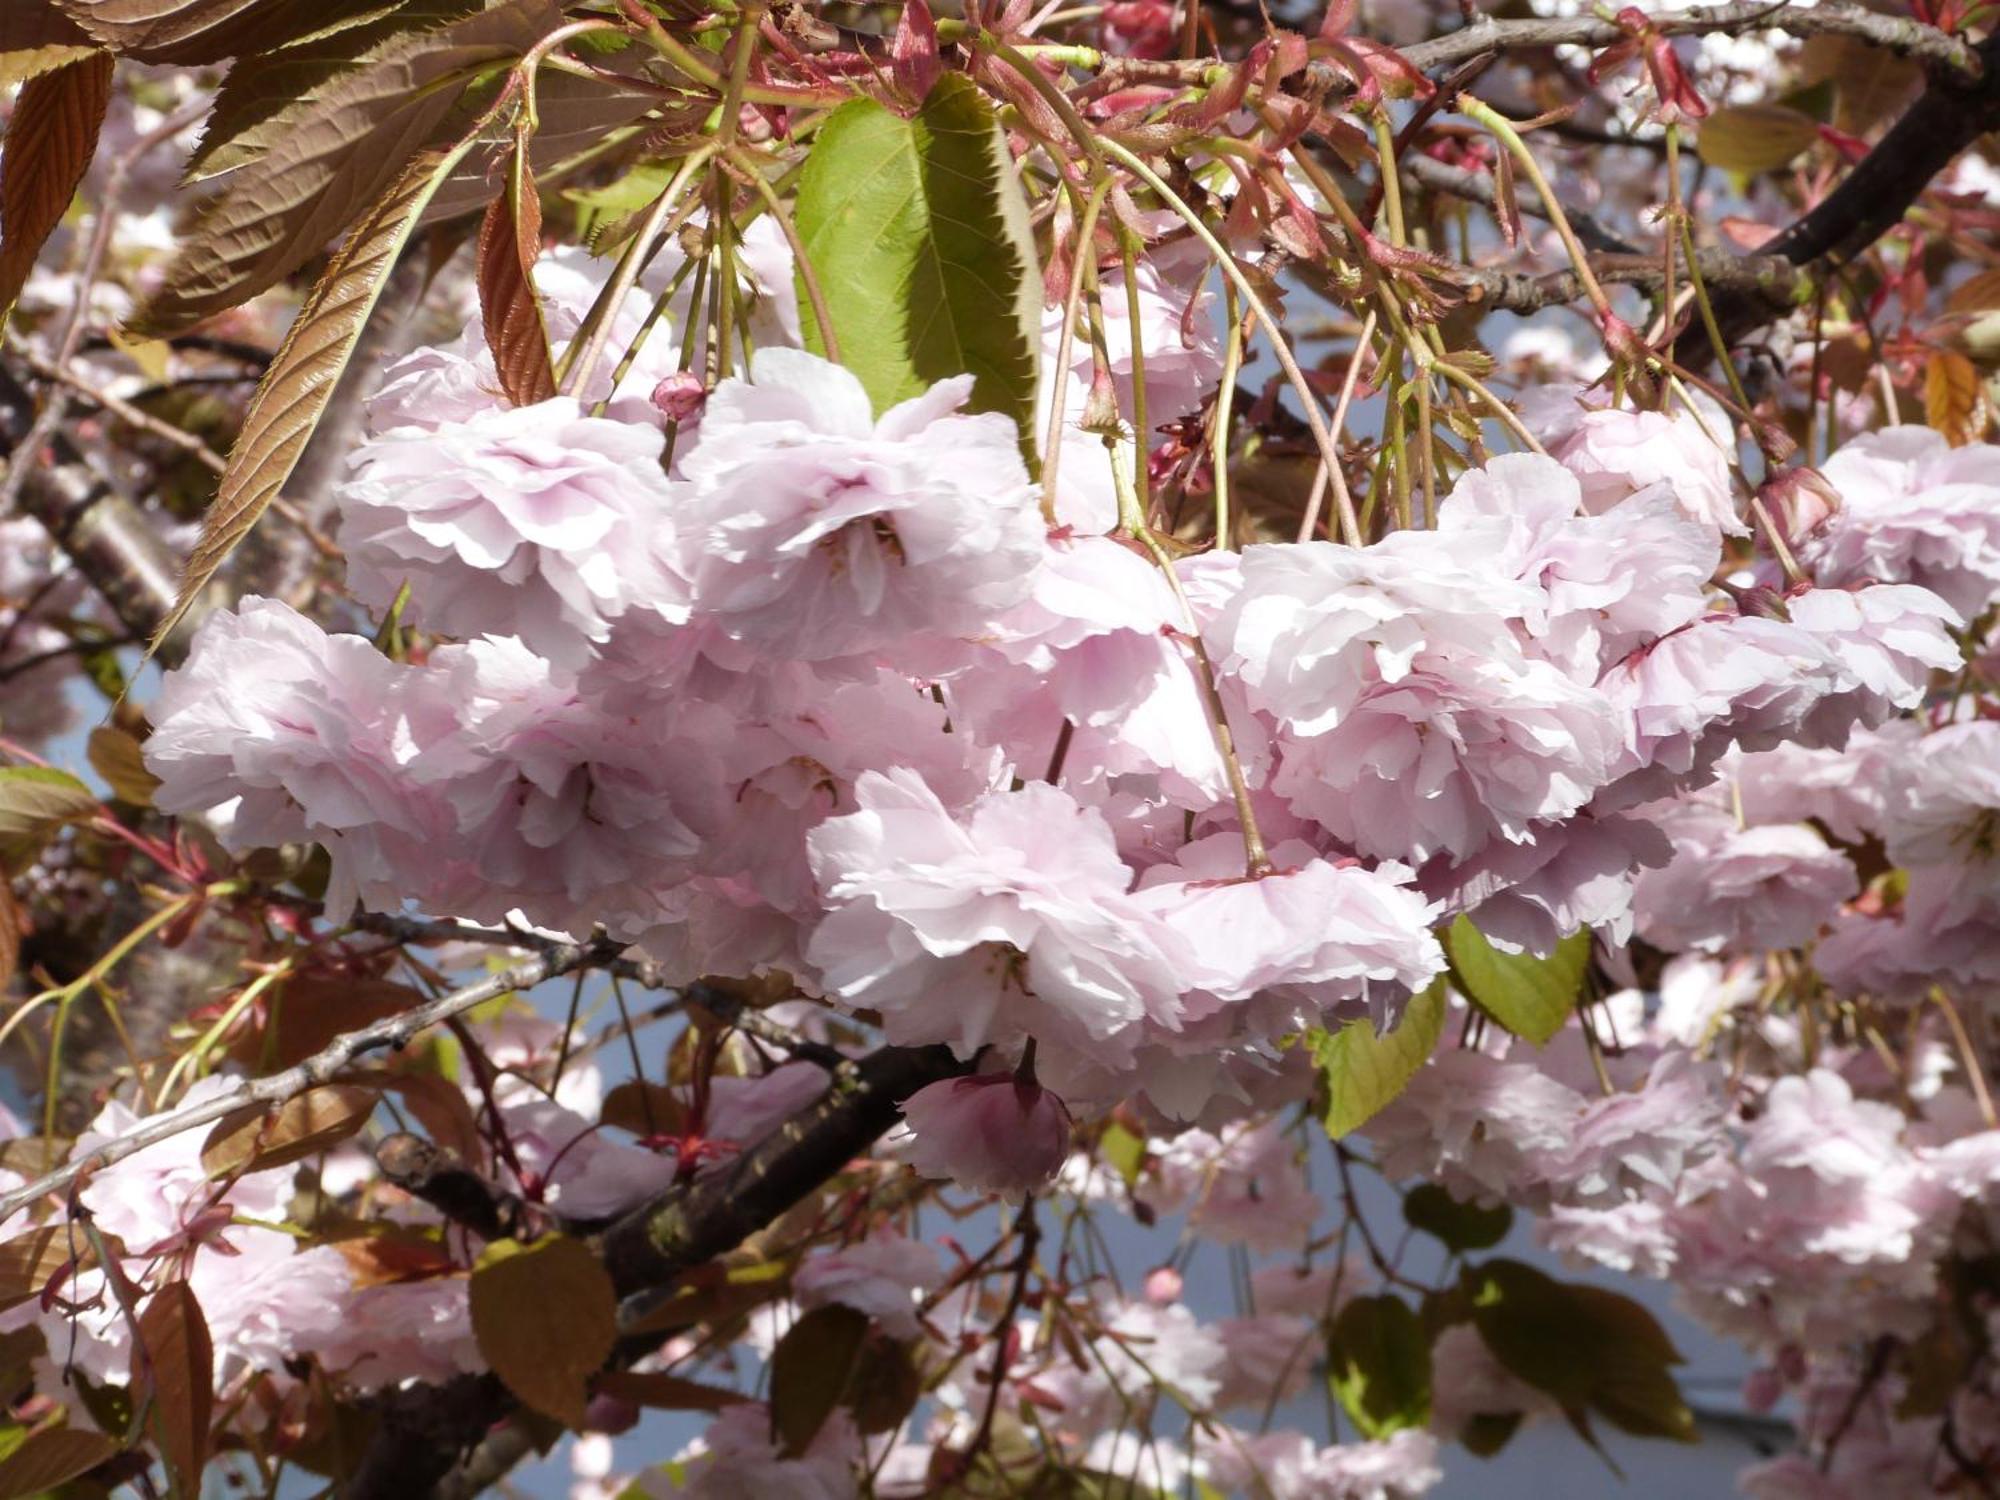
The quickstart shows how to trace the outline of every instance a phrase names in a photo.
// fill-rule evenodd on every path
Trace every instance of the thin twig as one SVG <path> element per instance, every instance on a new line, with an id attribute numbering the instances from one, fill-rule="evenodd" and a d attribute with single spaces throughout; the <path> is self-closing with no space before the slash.
<path id="1" fill-rule="evenodd" d="M 85 1173 L 113 1164 L 164 1140 L 210 1124 L 246 1106 L 278 1104 L 332 1081 L 357 1058 L 374 1050 L 402 1048 L 423 1031 L 498 996 L 583 967 L 601 965 L 617 959 L 620 946 L 599 939 L 586 944 L 555 944 L 543 953 L 477 983 L 335 1038 L 325 1049 L 278 1073 L 241 1083 L 200 1103 L 146 1118 L 129 1131 L 106 1140 L 90 1152 L 0 1197 L 0 1222 L 49 1193 L 61 1191 Z"/>

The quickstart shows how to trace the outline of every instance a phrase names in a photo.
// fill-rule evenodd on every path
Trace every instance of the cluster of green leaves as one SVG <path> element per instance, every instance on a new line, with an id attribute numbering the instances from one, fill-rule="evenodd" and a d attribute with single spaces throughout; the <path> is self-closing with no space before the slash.
<path id="1" fill-rule="evenodd" d="M 1464 1262 L 1456 1282 L 1414 1304 L 1390 1292 L 1347 1301 L 1327 1326 L 1328 1387 L 1363 1436 L 1374 1438 L 1429 1424 L 1432 1400 L 1432 1351 L 1440 1332 L 1469 1322 L 1503 1368 L 1548 1399 L 1585 1440 L 1595 1446 L 1593 1417 L 1635 1436 L 1695 1441 L 1697 1430 L 1671 1372 L 1683 1359 L 1649 1311 L 1630 1299 L 1596 1286 L 1559 1281 L 1520 1261 L 1498 1258 Z M 1472 1452 L 1489 1457 L 1510 1440 L 1523 1418 L 1517 1410 L 1475 1413 L 1459 1438 Z M 1456 1251 L 1491 1242 L 1505 1226 L 1502 1218 L 1474 1210 L 1433 1226 Z"/>
<path id="2" fill-rule="evenodd" d="M 1410 1000 L 1396 1026 L 1379 1034 L 1370 1022 L 1358 1019 L 1334 1030 L 1316 1029 L 1304 1038 L 1321 1080 L 1322 1120 L 1329 1134 L 1337 1139 L 1359 1128 L 1399 1095 L 1436 1049 L 1447 1010 L 1445 977 Z M 1463 915 L 1443 934 L 1451 984 L 1486 1018 L 1533 1045 L 1544 1045 L 1560 1030 L 1583 996 L 1592 939 L 1587 929 L 1562 940 L 1548 957 L 1509 953 L 1492 945 Z"/>

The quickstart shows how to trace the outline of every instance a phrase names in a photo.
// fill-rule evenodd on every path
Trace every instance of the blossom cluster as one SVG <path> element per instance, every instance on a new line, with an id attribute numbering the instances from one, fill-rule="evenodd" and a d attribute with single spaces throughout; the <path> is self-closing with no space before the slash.
<path id="1" fill-rule="evenodd" d="M 1058 491 L 1044 494 L 1012 421 L 972 409 L 969 376 L 879 412 L 853 373 L 802 348 L 783 245 L 762 240 L 750 270 L 760 333 L 748 365 L 690 399 L 672 316 L 620 381 L 518 407 L 501 395 L 477 328 L 389 367 L 337 498 L 352 598 L 396 627 L 371 640 L 256 596 L 210 617 L 151 705 L 155 800 L 241 854 L 298 844 L 327 853 L 326 912 L 421 910 L 625 943 L 666 982 L 782 980 L 801 1031 L 843 1046 L 866 1024 L 890 1044 L 946 1046 L 967 1071 L 912 1096 L 879 1164 L 1017 1201 L 1050 1186 L 1268 1258 L 1239 1317 L 1203 1322 L 1164 1269 L 1135 1297 L 1104 1290 L 1006 1330 L 1001 1375 L 968 1357 L 995 1304 L 932 1247 L 885 1230 L 803 1256 L 740 1357 L 771 1358 L 792 1320 L 842 1305 L 914 1352 L 928 1405 L 887 1437 L 834 1418 L 802 1453 L 775 1447 L 766 1409 L 737 1403 L 649 1487 L 846 1495 L 861 1468 L 914 1493 L 967 1442 L 1178 1486 L 1296 1496 L 1415 1496 L 1438 1480 L 1437 1442 L 1497 1414 L 1536 1419 L 1557 1409 L 1457 1321 L 1437 1336 L 1429 1424 L 1339 1445 L 1254 1422 L 1305 1380 L 1330 1323 L 1378 1270 L 1325 1258 L 1324 1205 L 1283 1116 L 1317 1085 L 1301 1034 L 1356 1023 L 1385 1031 L 1448 967 L 1438 934 L 1465 917 L 1505 953 L 1545 954 L 1586 928 L 1624 985 L 1543 1050 L 1468 1023 L 1363 1132 L 1383 1175 L 1534 1212 L 1546 1247 L 1580 1261 L 1671 1281 L 1694 1311 L 1768 1360 L 1766 1387 L 1832 1399 L 1855 1336 L 1922 1336 L 1963 1214 L 1993 1211 L 2000 1138 L 1925 1001 L 1941 982 L 1972 994 L 1995 978 L 2000 732 L 1960 681 L 1967 630 L 2000 599 L 2000 460 L 1913 429 L 1858 438 L 1825 465 L 1840 502 L 1795 528 L 1796 573 L 1753 556 L 1724 414 L 1708 402 L 1637 413 L 1546 388 L 1521 401 L 1538 445 L 1459 474 L 1426 526 L 1181 556 L 1117 525 L 1135 444 L 1105 440 L 1049 329 L 1044 389 L 1067 388 Z M 182 1139 L 97 1172 L 81 1201 L 126 1253 L 128 1278 L 178 1263 L 209 1316 L 219 1385 L 294 1400 L 305 1361 L 357 1392 L 484 1369 L 460 1257 L 396 1271 L 282 1234 L 289 1170 L 211 1181 Z M 674 1129 L 628 1143 L 603 1132 L 604 1082 L 542 1023 L 514 1015 L 481 1032 L 502 1079 L 461 1085 L 496 1133 L 495 1181 L 565 1221 L 603 1222 L 762 1136 L 829 1086 L 816 1062 L 755 1063 L 681 1091 Z M 1136 281 L 1153 411 L 1193 415 L 1223 356 L 1195 327 L 1199 273 L 1162 257 Z M 1828 990 L 1907 1005 L 1922 1045 L 1892 1081 L 1871 1049 L 1760 1008 L 1768 954 L 1802 952 Z M 57 1303 L 15 1311 L 93 1383 L 123 1383 L 133 1356 L 112 1276 L 84 1269 Z M 562 252 L 538 269 L 557 341 L 577 335 L 593 288 Z M 1202 1419 L 1184 1439 L 1139 1438 L 1124 1422 L 1167 1392 Z M 1122 1176 L 1072 1145 L 1130 1135 L 1139 1157 Z M 390 1192 L 386 1212 L 450 1242 L 430 1208 Z M 365 1162 L 322 1162 L 322 1191 L 356 1191 Z M 81 1154 L 133 1123 L 115 1103 L 74 1147 Z M 1880 1444 L 1922 1447 L 1905 1418 L 1883 1416 Z M 1776 1465 L 1752 1493 L 1788 1494 Z"/>

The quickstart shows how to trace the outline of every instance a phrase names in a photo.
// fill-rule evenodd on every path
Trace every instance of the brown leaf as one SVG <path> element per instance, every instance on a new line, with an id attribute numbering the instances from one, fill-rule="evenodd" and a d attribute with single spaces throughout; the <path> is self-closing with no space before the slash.
<path id="1" fill-rule="evenodd" d="M 299 975 L 286 980 L 272 1005 L 263 1033 L 248 1039 L 236 1056 L 247 1066 L 270 1072 L 287 1068 L 320 1051 L 337 1036 L 400 1013 L 423 1003 L 426 997 L 409 986 L 390 981 L 321 975 Z"/>
<path id="2" fill-rule="evenodd" d="M 1516 191 L 1512 159 L 1506 151 L 1496 152 L 1494 172 L 1496 216 L 1504 239 L 1509 248 L 1515 247 L 1521 237 L 1522 226 Z"/>
<path id="3" fill-rule="evenodd" d="M 120 1450 L 117 1441 L 103 1434 L 70 1427 L 55 1427 L 36 1432 L 0 1464 L 0 1500 L 17 1500 L 21 1497 L 40 1496 L 106 1462 Z"/>
<path id="4" fill-rule="evenodd" d="M 604 1098 L 600 1113 L 601 1123 L 626 1130 L 639 1137 L 676 1133 L 685 1126 L 686 1105 L 681 1095 L 669 1086 L 639 1079 L 630 1079 L 614 1087 Z"/>
<path id="5" fill-rule="evenodd" d="M 219 1119 L 204 1144 L 201 1157 L 205 1172 L 213 1179 L 282 1167 L 316 1154 L 357 1133 L 371 1116 L 379 1096 L 377 1089 L 341 1083 L 313 1089 L 271 1109 L 259 1104 L 247 1106 Z"/>
<path id="6" fill-rule="evenodd" d="M 109 55 L 98 51 L 33 78 L 23 85 L 7 125 L 4 147 L 0 147 L 0 317 L 13 306 L 47 238 L 67 210 L 94 153 L 109 100 L 114 63 Z"/>
<path id="7" fill-rule="evenodd" d="M 214 1362 L 212 1340 L 199 1303 L 186 1281 L 172 1281 L 158 1288 L 148 1300 L 138 1320 L 138 1339 L 131 1356 L 132 1390 L 139 1391 L 143 1376 L 150 1374 L 152 1400 L 148 1425 L 179 1495 L 194 1496 L 200 1494 L 202 1471 L 207 1461 L 213 1405 Z"/>
<path id="8" fill-rule="evenodd" d="M 70 1270 L 73 1263 L 79 1266 L 89 1263 L 93 1254 L 83 1235 L 67 1223 L 55 1223 L 38 1227 L 0 1244 L 0 1312 L 39 1296 L 53 1279 Z"/>
<path id="9" fill-rule="evenodd" d="M 1834 127 L 1845 133 L 1861 137 L 1900 108 L 1923 86 L 1924 76 L 1919 64 L 1860 39 L 1842 35 L 1821 35 L 1809 39 L 1801 55 L 1801 78 L 1807 85 L 1830 79 L 1835 87 Z"/>
<path id="10" fill-rule="evenodd" d="M 739 1392 L 662 1372 L 610 1371 L 598 1377 L 596 1388 L 599 1393 L 653 1409 L 716 1412 L 728 1406 L 745 1402 L 751 1398 Z"/>
<path id="11" fill-rule="evenodd" d="M 540 251 L 541 207 L 531 170 L 517 148 L 507 189 L 494 199 L 482 220 L 477 249 L 477 285 L 485 340 L 494 357 L 502 393 L 517 407 L 551 399 L 557 391 L 542 306 L 533 282 L 533 270 Z"/>
<path id="12" fill-rule="evenodd" d="M 7 0 L 0 7 L 0 53 L 23 52 L 54 47 L 90 48 L 92 44 L 88 35 L 59 11 L 50 0 Z"/>
<path id="13" fill-rule="evenodd" d="M 436 1144 L 451 1151 L 467 1164 L 479 1163 L 485 1153 L 477 1122 L 463 1092 L 451 1081 L 435 1073 L 401 1072 L 376 1075 L 375 1081 L 398 1096 Z"/>
<path id="14" fill-rule="evenodd" d="M 91 731 L 87 744 L 87 756 L 91 764 L 119 800 L 139 808 L 149 808 L 160 781 L 145 766 L 142 745 L 131 733 L 106 723 Z"/>
<path id="15" fill-rule="evenodd" d="M 1946 312 L 1955 314 L 2000 309 L 2000 269 L 1990 269 L 1973 275 L 1953 289 L 1946 299 Z"/>
<path id="16" fill-rule="evenodd" d="M 589 1382 L 611 1354 L 616 1338 L 616 1296 L 608 1273 L 586 1245 L 565 1235 L 549 1235 L 527 1246 L 508 1239 L 487 1245 L 472 1275 L 469 1288 L 471 1321 L 480 1352 L 511 1391 L 529 1406 L 577 1429 L 584 1425 Z"/>
<path id="17" fill-rule="evenodd" d="M 381 0 L 56 0 L 62 10 L 104 46 L 147 63 L 211 64 L 244 53 L 271 48 L 333 23 L 337 18 L 378 7 Z"/>
<path id="18" fill-rule="evenodd" d="M 1980 382 L 1976 368 L 1964 355 L 1949 351 L 1940 351 L 1932 354 L 1926 362 L 1924 396 L 1926 424 L 1945 435 L 1951 446 L 1963 446 L 1974 439 L 1983 425 L 1979 420 Z"/>
<path id="19" fill-rule="evenodd" d="M 88 45 L 74 46 L 52 45 L 21 51 L 0 51 L 0 90 L 8 90 L 27 81 L 93 55 L 98 49 Z"/>
<path id="20" fill-rule="evenodd" d="M 365 208 L 357 234 L 380 216 L 382 205 L 399 199 L 429 158 L 430 142 L 457 104 L 463 83 L 490 66 L 519 56 L 561 22 L 554 0 L 506 0 L 503 4 L 436 30 L 412 36 L 368 67 L 334 81 L 287 128 L 267 153 L 229 177 L 222 193 L 200 217 L 166 272 L 160 289 L 132 319 L 132 331 L 151 338 L 177 333 L 270 287 L 315 255 Z M 434 163 L 440 175 L 452 163 Z"/>
<path id="21" fill-rule="evenodd" d="M 449 1254 L 439 1242 L 399 1226 L 386 1226 L 382 1231 L 334 1241 L 331 1245 L 347 1262 L 354 1286 L 362 1287 L 431 1279 L 451 1274 L 455 1266 Z"/>
<path id="22" fill-rule="evenodd" d="M 847 1392 L 871 1323 L 866 1313 L 834 1303 L 811 1311 L 794 1323 L 775 1348 L 770 1361 L 770 1400 L 774 1430 L 787 1457 L 803 1454 Z"/>
<path id="23" fill-rule="evenodd" d="M 1752 175 L 1781 168 L 1814 143 L 1819 133 L 1815 120 L 1801 112 L 1779 104 L 1754 104 L 1719 108 L 1701 122 L 1696 144 L 1701 160 L 1722 170 Z"/>
<path id="24" fill-rule="evenodd" d="M 25 929 L 24 916 L 8 882 L 0 878 L 0 990 L 4 990 L 18 969 L 20 951 Z"/>
<path id="25" fill-rule="evenodd" d="M 232 65 L 217 94 L 183 178 L 189 182 L 210 180 L 245 166 L 264 155 L 298 124 L 319 110 L 323 94 L 336 79 L 357 72 L 408 44 L 413 34 L 454 21 L 480 8 L 479 0 L 404 0 L 384 14 L 370 14 L 280 48 L 243 56 Z"/>
<path id="26" fill-rule="evenodd" d="M 158 649 L 217 570 L 281 490 L 318 421 L 374 307 L 387 276 L 443 172 L 466 146 L 421 154 L 356 227 L 303 306 L 255 393 L 197 542 L 186 563 L 176 601 L 149 643 L 149 651 Z"/>

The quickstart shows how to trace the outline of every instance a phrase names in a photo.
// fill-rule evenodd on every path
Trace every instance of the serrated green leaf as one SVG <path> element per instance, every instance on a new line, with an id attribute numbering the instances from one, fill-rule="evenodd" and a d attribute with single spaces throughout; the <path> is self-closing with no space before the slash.
<path id="1" fill-rule="evenodd" d="M 1349 1023 L 1335 1031 L 1315 1030 L 1307 1035 L 1308 1046 L 1321 1079 L 1325 1100 L 1324 1125 L 1329 1135 L 1338 1139 L 1360 1126 L 1395 1099 L 1434 1050 L 1442 1028 L 1446 994 L 1441 980 L 1412 998 L 1397 1026 L 1381 1036 L 1366 1019 Z"/>
<path id="2" fill-rule="evenodd" d="M 842 361 L 860 379 L 879 413 L 946 378 L 970 372 L 975 382 L 969 409 L 1003 413 L 1016 422 L 1025 452 L 1032 454 L 1040 311 L 1040 281 L 1026 207 L 1005 138 L 989 103 L 970 79 L 952 73 L 940 79 L 914 118 L 906 118 L 870 99 L 841 105 L 821 128 L 802 173 L 794 213 L 806 254 L 827 302 Z M 808 346 L 826 353 L 813 316 L 803 319 Z"/>
<path id="3" fill-rule="evenodd" d="M 1439 1240 L 1452 1250 L 1460 1252 L 1490 1248 L 1504 1238 L 1512 1223 L 1512 1211 L 1505 1203 L 1489 1208 L 1456 1199 L 1445 1188 L 1433 1183 L 1423 1183 L 1410 1190 L 1403 1200 L 1404 1217 L 1410 1226 Z"/>
<path id="4" fill-rule="evenodd" d="M 1445 948 L 1456 986 L 1485 1013 L 1510 1032 L 1540 1047 L 1559 1031 L 1578 1002 L 1590 956 L 1591 935 L 1586 928 L 1560 941 L 1554 953 L 1545 959 L 1528 953 L 1508 954 L 1493 947 L 1467 917 L 1459 917 L 1445 935 Z"/>
<path id="5" fill-rule="evenodd" d="M 1328 1339 L 1328 1382 L 1331 1390 L 1365 1438 L 1378 1439 L 1407 1428 L 1421 1427 L 1429 1421 L 1431 1402 L 1431 1347 L 1416 1312 L 1398 1297 L 1383 1295 L 1350 1299 L 1335 1318 Z"/>

